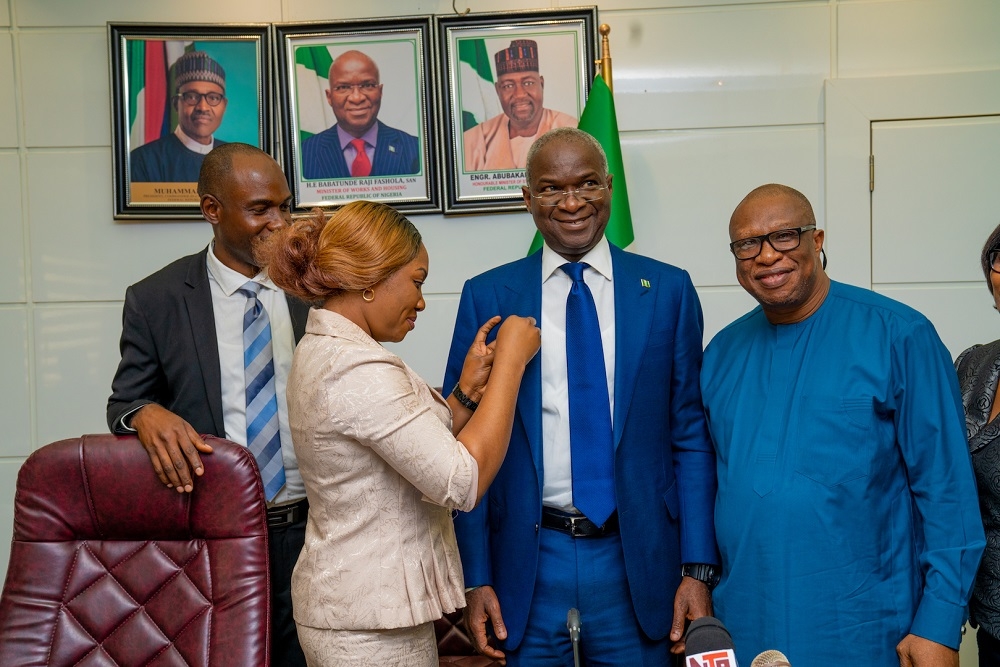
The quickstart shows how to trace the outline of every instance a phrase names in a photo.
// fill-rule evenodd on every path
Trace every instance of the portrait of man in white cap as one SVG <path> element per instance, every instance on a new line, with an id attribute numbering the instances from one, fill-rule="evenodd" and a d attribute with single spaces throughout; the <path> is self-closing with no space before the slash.
<path id="1" fill-rule="evenodd" d="M 508 47 L 496 52 L 494 56 L 497 78 L 495 87 L 503 112 L 465 131 L 463 137 L 465 171 L 520 169 L 525 167 L 528 150 L 535 139 L 551 129 L 562 127 L 577 127 L 578 119 L 565 113 L 543 107 L 544 77 L 539 74 L 538 42 L 528 39 L 515 39 Z"/>
<path id="2" fill-rule="evenodd" d="M 203 51 L 192 51 L 184 54 L 174 62 L 169 71 L 169 80 L 174 93 L 170 101 L 177 114 L 178 122 L 174 132 L 136 148 L 130 152 L 130 173 L 132 182 L 197 182 L 204 156 L 215 147 L 224 143 L 214 136 L 222 122 L 227 105 L 225 71 L 217 61 Z"/>

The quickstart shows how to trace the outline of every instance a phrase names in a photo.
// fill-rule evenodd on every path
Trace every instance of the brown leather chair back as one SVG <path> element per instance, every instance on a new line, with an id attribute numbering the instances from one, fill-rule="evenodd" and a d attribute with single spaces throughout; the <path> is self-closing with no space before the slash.
<path id="1" fill-rule="evenodd" d="M 256 464 L 247 449 L 218 438 L 205 438 L 215 452 L 202 457 L 206 474 L 196 480 L 193 494 L 180 494 L 159 482 L 144 449 L 135 437 L 92 435 L 50 444 L 33 453 L 19 471 L 14 510 L 14 531 L 10 562 L 0 604 L 0 665 L 158 665 L 268 665 L 270 626 L 266 506 Z"/>

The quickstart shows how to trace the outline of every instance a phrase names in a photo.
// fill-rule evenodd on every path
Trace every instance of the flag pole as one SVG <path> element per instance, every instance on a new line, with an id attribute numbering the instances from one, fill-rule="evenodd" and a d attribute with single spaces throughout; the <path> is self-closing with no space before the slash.
<path id="1" fill-rule="evenodd" d="M 595 61 L 596 67 L 595 75 L 600 75 L 613 94 L 612 71 L 612 61 L 610 53 L 609 34 L 611 29 L 608 24 L 601 24 L 599 28 L 599 32 L 602 37 L 601 44 L 601 57 Z"/>

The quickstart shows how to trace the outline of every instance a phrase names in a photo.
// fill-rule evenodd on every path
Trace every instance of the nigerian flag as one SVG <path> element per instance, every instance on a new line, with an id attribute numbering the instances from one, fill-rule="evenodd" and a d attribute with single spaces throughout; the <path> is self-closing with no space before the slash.
<path id="1" fill-rule="evenodd" d="M 495 79 L 490 58 L 483 38 L 458 40 L 460 98 L 462 105 L 462 132 L 502 112 L 494 85 Z"/>
<path id="2" fill-rule="evenodd" d="M 599 74 L 595 80 L 579 123 L 578 128 L 594 136 L 602 146 L 607 156 L 609 173 L 613 175 L 613 192 L 611 214 L 605 233 L 609 241 L 619 248 L 627 248 L 634 240 L 634 236 L 621 148 L 612 92 Z M 543 240 L 537 231 L 529 250 L 530 254 L 541 248 Z"/>
<path id="3" fill-rule="evenodd" d="M 295 69 L 296 89 L 298 97 L 298 124 L 300 145 L 306 139 L 335 125 L 337 121 L 326 98 L 326 92 L 329 87 L 328 75 L 333 59 L 327 46 L 302 46 L 295 49 Z"/>

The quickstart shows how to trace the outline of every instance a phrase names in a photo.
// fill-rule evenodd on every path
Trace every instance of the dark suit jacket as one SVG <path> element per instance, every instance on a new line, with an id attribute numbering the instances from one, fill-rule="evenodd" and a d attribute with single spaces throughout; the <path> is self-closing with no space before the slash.
<path id="1" fill-rule="evenodd" d="M 370 176 L 387 176 L 417 174 L 420 170 L 419 147 L 417 138 L 402 131 L 388 126 L 377 120 L 378 128 L 377 138 Z M 341 149 L 336 125 L 305 140 L 302 145 L 302 159 L 303 179 L 341 178 L 350 178 L 351 174 Z"/>
<path id="2" fill-rule="evenodd" d="M 714 452 L 705 422 L 699 385 L 703 329 L 700 305 L 688 274 L 674 266 L 612 248 L 616 334 L 613 432 L 615 447 L 615 482 L 621 537 L 633 605 L 642 629 L 657 640 L 669 633 L 674 593 L 680 581 L 681 563 L 718 563 L 713 514 L 716 485 Z M 455 523 L 467 586 L 493 585 L 509 635 L 504 646 L 515 649 L 523 637 L 536 577 L 542 502 L 542 435 L 540 354 L 525 368 L 508 453 L 497 477 L 475 510 L 457 517 Z M 458 380 L 465 356 L 479 326 L 494 314 L 532 316 L 541 323 L 541 251 L 523 259 L 495 269 L 468 281 L 463 289 L 444 385 L 450 389 Z"/>
<path id="3" fill-rule="evenodd" d="M 122 415 L 141 405 L 155 402 L 188 421 L 198 433 L 225 437 L 219 357 L 212 298 L 206 260 L 208 248 L 198 253 L 179 259 L 127 289 L 123 312 L 123 327 L 120 348 L 122 358 L 115 376 L 107 408 L 107 420 L 112 432 L 124 432 L 116 428 Z M 287 299 L 296 342 L 303 336 L 309 305 L 292 298 Z"/>

